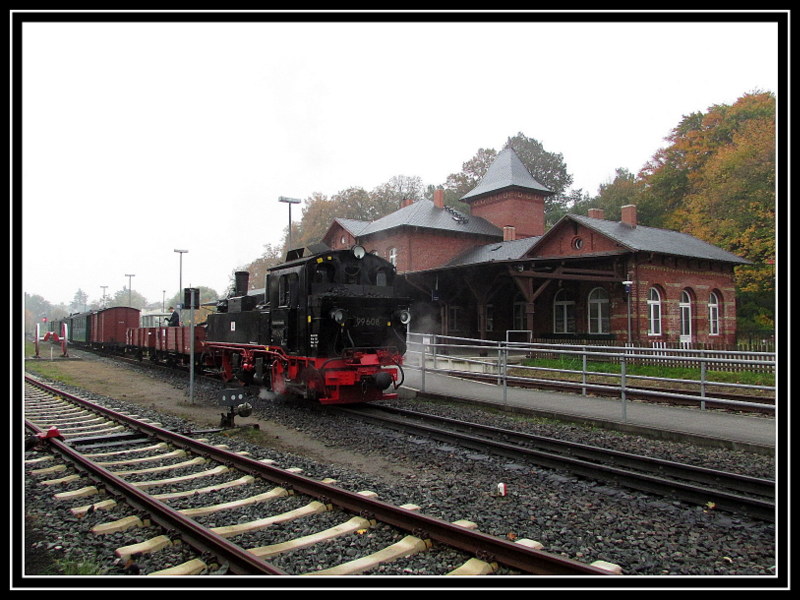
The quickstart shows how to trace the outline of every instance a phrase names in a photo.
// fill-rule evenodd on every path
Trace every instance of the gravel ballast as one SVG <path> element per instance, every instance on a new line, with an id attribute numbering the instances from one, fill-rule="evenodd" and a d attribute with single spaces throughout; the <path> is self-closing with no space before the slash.
<path id="1" fill-rule="evenodd" d="M 545 551 L 587 563 L 600 560 L 619 565 L 626 576 L 759 576 L 767 587 L 776 574 L 776 524 L 666 499 L 527 463 L 519 463 L 372 426 L 316 407 L 283 399 L 261 400 L 255 394 L 249 399 L 263 425 L 259 435 L 248 428 L 208 437 L 212 443 L 225 443 L 256 458 L 271 458 L 282 468 L 299 467 L 307 477 L 336 479 L 338 486 L 351 491 L 372 490 L 384 502 L 417 504 L 422 513 L 448 521 L 467 519 L 476 523 L 481 532 L 509 539 L 528 538 L 542 543 Z M 131 533 L 97 536 L 91 544 L 86 541 L 87 524 L 112 520 L 109 515 L 96 513 L 79 520 L 68 511 L 72 505 L 53 502 L 52 491 L 25 478 L 26 574 L 55 573 L 66 564 L 93 563 L 97 574 L 129 575 L 174 565 L 193 553 L 183 545 L 130 562 L 114 557 L 115 548 L 131 543 Z M 465 420 L 491 424 L 538 434 L 761 477 L 774 478 L 775 465 L 772 456 L 664 441 L 553 421 L 513 416 L 469 406 L 409 397 L 391 404 Z M 270 422 L 301 433 L 332 451 L 343 449 L 364 461 L 392 465 L 384 476 L 378 469 L 362 469 L 342 461 L 330 463 L 308 458 L 299 446 L 287 451 L 262 443 L 270 437 Z M 337 524 L 347 518 L 327 513 L 246 535 L 246 547 L 273 544 Z M 269 561 L 292 574 L 327 565 L 326 559 L 315 555 L 316 551 L 297 551 Z M 267 483 L 243 486 L 175 502 L 182 507 L 213 504 L 270 488 Z M 431 556 L 422 555 L 397 561 L 374 575 L 429 575 Z M 357 556 L 395 539 L 395 533 L 379 527 L 367 534 L 354 536 L 348 556 Z M 180 430 L 187 430 L 185 421 L 121 401 L 122 391 L 113 400 L 103 397 L 109 406 L 134 412 Z M 256 505 L 237 515 L 219 513 L 197 519 L 221 526 L 264 516 L 263 507 Z M 219 387 L 196 383 L 195 394 L 197 402 L 217 406 Z M 32 564 L 43 555 L 60 561 L 58 566 Z M 291 497 L 274 501 L 291 510 L 298 503 Z M 75 392 L 97 401 L 97 396 L 75 388 Z M 506 495 L 498 494 L 498 483 L 505 483 Z M 159 534 L 149 530 L 139 532 L 145 538 Z"/>

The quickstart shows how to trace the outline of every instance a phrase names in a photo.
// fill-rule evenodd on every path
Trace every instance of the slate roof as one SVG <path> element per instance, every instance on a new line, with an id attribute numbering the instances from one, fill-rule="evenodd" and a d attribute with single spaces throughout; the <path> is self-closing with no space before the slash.
<path id="1" fill-rule="evenodd" d="M 480 196 L 511 187 L 524 188 L 547 194 L 555 193 L 534 179 L 513 149 L 508 147 L 499 153 L 483 178 L 476 187 L 461 198 L 462 202 L 472 200 Z"/>
<path id="2" fill-rule="evenodd" d="M 338 217 L 333 220 L 341 225 L 346 231 L 355 237 L 357 237 L 364 228 L 371 224 L 370 222 L 353 219 L 343 218 L 338 218 Z"/>
<path id="3" fill-rule="evenodd" d="M 487 244 L 470 249 L 452 259 L 446 266 L 462 266 L 499 261 L 519 260 L 524 257 L 539 240 L 542 236 L 533 236 L 514 240 Z"/>
<path id="4" fill-rule="evenodd" d="M 632 226 L 625 223 L 572 214 L 567 214 L 558 223 L 566 219 L 571 219 L 606 236 L 633 251 L 651 252 L 705 259 L 738 264 L 750 264 L 752 262 L 688 234 L 679 232 L 640 225 Z M 557 230 L 558 222 L 551 230 Z"/>
<path id="5" fill-rule="evenodd" d="M 403 226 L 407 226 L 464 233 L 502 237 L 502 230 L 483 218 L 467 215 L 449 207 L 437 208 L 431 200 L 420 200 L 368 224 L 357 235 L 361 237 Z"/>

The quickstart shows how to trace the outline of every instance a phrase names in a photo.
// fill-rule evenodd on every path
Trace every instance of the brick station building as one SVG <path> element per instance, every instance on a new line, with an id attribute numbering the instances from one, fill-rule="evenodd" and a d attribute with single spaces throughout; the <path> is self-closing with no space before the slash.
<path id="1" fill-rule="evenodd" d="M 414 301 L 412 331 L 495 340 L 506 339 L 507 331 L 536 339 L 590 342 L 604 340 L 648 346 L 655 342 L 719 345 L 734 344 L 736 331 L 736 304 L 733 268 L 748 261 L 687 234 L 639 225 L 635 205 L 624 206 L 620 222 L 606 220 L 599 209 L 592 209 L 589 216 L 567 214 L 545 232 L 544 201 L 552 192 L 535 180 L 511 148 L 501 151 L 479 184 L 461 199 L 471 207 L 468 215 L 443 205 L 443 190 L 436 190 L 433 201 L 406 202 L 395 212 L 373 222 L 335 219 L 322 242 L 334 249 L 346 248 L 358 243 L 394 263 Z"/>

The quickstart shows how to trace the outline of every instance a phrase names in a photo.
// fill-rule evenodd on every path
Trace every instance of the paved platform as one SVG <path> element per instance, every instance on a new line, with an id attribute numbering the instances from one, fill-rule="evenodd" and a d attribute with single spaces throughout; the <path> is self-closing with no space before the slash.
<path id="1" fill-rule="evenodd" d="M 715 446 L 748 448 L 759 451 L 774 451 L 777 437 L 776 419 L 772 417 L 743 415 L 690 407 L 673 407 L 636 401 L 623 402 L 620 398 L 604 398 L 576 393 L 563 393 L 507 387 L 505 395 L 502 386 L 477 382 L 430 372 L 425 373 L 423 390 L 422 374 L 418 369 L 406 368 L 403 388 L 408 392 L 434 396 L 440 396 L 496 405 L 512 411 L 523 412 L 556 419 L 566 419 L 633 433 L 642 433 L 663 439 L 684 439 Z"/>

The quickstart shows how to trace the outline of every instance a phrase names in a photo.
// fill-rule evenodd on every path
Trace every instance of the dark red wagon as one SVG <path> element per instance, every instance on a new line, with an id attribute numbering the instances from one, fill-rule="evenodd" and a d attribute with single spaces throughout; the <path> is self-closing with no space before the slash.
<path id="1" fill-rule="evenodd" d="M 90 341 L 93 346 L 101 346 L 111 348 L 122 347 L 126 345 L 127 338 L 126 334 L 128 329 L 132 327 L 139 327 L 140 310 L 128 307 L 112 307 L 95 312 L 91 316 Z"/>

